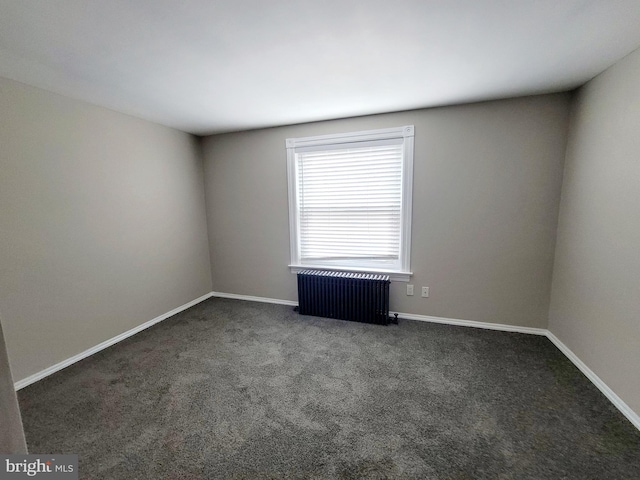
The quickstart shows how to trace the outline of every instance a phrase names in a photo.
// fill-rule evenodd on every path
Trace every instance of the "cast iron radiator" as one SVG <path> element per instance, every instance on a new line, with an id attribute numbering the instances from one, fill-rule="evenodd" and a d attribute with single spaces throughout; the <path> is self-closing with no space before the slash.
<path id="1" fill-rule="evenodd" d="M 387 325 L 389 321 L 389 276 L 385 275 L 354 273 L 312 270 L 304 270 L 297 273 L 299 310 L 300 314 Z"/>

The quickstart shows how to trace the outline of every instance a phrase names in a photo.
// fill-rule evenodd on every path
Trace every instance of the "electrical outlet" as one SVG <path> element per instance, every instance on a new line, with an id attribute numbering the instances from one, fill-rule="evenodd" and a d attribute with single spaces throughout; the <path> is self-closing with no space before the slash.
<path id="1" fill-rule="evenodd" d="M 414 294 L 414 285 L 409 285 L 408 283 L 407 288 L 407 293 L 405 293 L 409 296 L 413 296 Z"/>
<path id="2" fill-rule="evenodd" d="M 421 296 L 424 297 L 429 297 L 429 287 L 422 286 L 422 292 Z"/>

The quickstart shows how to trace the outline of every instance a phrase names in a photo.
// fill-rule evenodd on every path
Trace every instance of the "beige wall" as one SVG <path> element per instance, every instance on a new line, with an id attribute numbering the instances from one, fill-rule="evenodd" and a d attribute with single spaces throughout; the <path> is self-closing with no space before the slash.
<path id="1" fill-rule="evenodd" d="M 21 379 L 68 358 L 211 291 L 200 146 L 196 137 L 161 126 L 0 78 L 0 304 L 8 350 L 15 380 Z"/>
<path id="2" fill-rule="evenodd" d="M 584 86 L 579 92 L 573 109 L 563 186 L 550 311 L 550 330 L 565 344 L 636 412 L 640 414 L 640 103 L 640 51 L 639 49 Z"/>
<path id="3" fill-rule="evenodd" d="M 23 453 L 27 452 L 21 417 L 15 392 L 13 386 L 13 381 L 5 344 L 1 321 L 0 324 L 0 453 L 4 454 Z"/>
<path id="4" fill-rule="evenodd" d="M 569 95 L 559 94 L 381 115 L 212 136 L 204 140 L 205 182 L 214 291 L 291 300 L 297 300 L 295 276 L 289 272 L 289 237 L 285 138 L 401 126 L 415 124 L 414 191 L 412 249 L 412 283 L 416 285 L 417 296 L 406 297 L 404 283 L 392 283 L 392 310 L 408 313 L 544 328 L 547 324 L 551 275 L 568 119 Z M 422 299 L 418 293 L 422 285 L 430 287 L 430 298 Z"/>

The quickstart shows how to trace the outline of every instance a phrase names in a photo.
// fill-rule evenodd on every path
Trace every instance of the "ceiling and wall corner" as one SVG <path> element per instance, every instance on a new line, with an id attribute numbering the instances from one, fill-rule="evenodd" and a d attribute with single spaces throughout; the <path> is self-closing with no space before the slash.
<path id="1" fill-rule="evenodd" d="M 138 1 L 52 0 L 37 3 L 0 0 L 0 76 L 200 135 L 266 127 L 570 90 L 589 80 L 640 45 L 640 10 L 636 0 L 542 0 L 513 2 L 501 0 L 399 0 L 267 2 L 260 0 L 188 0 L 144 0 Z"/>

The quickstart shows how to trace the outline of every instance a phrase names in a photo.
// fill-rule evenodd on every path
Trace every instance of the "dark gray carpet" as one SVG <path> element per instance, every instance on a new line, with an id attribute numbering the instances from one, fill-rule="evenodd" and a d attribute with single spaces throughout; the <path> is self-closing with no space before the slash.
<path id="1" fill-rule="evenodd" d="M 111 479 L 316 478 L 533 479 L 640 479 L 640 434 L 546 338 L 409 321 L 387 327 L 300 316 L 289 307 L 213 298 L 156 326 L 18 392 L 29 448 L 31 453 L 78 453 L 82 478 Z"/>

